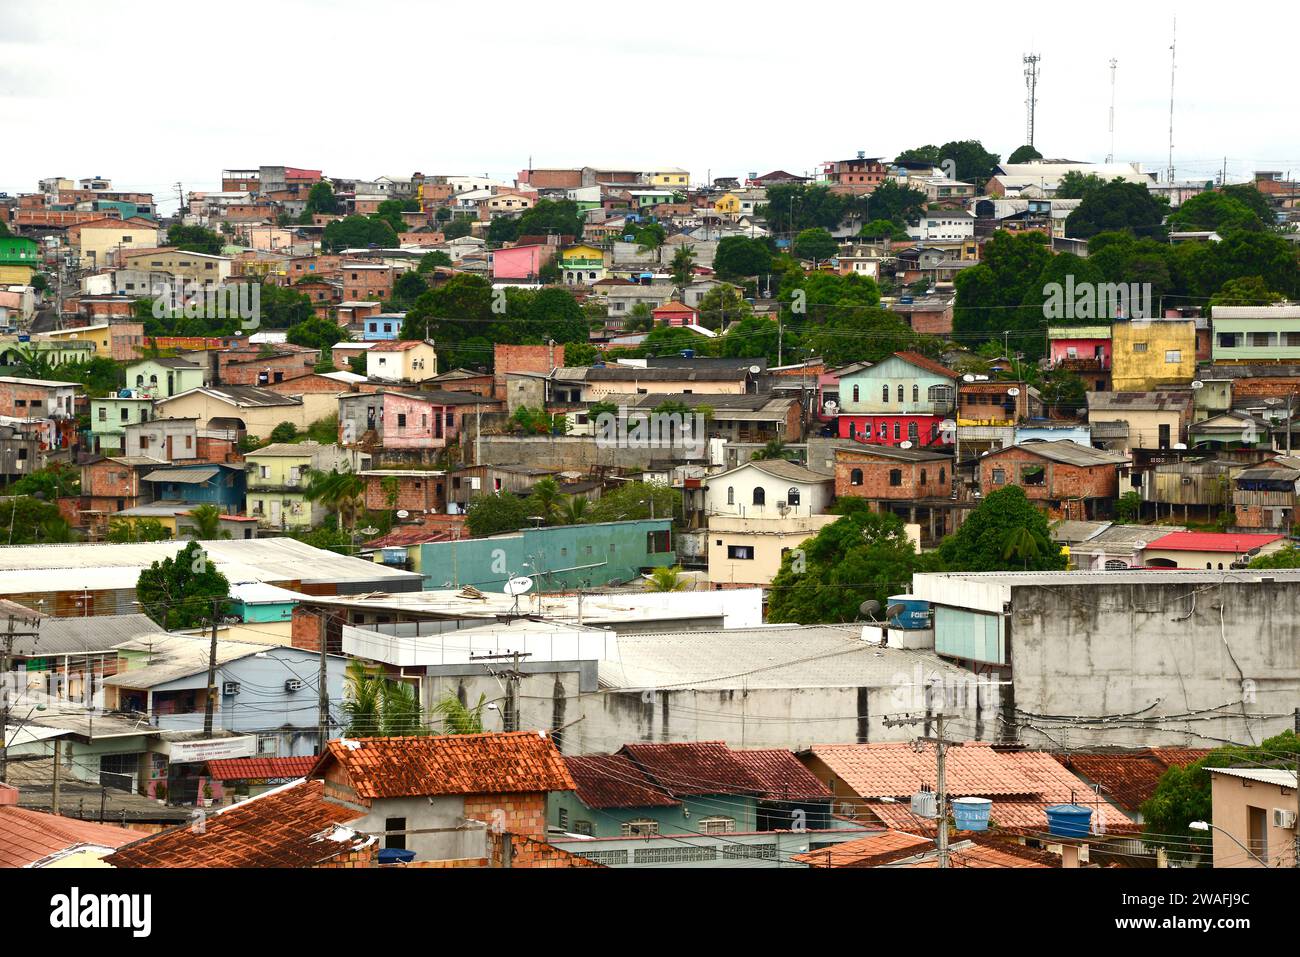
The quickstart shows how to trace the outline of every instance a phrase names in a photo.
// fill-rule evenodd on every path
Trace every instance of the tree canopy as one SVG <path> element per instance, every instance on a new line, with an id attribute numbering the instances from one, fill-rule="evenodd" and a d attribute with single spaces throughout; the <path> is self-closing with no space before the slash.
<path id="1" fill-rule="evenodd" d="M 957 531 L 940 542 L 938 554 L 944 568 L 950 571 L 1050 571 L 1065 570 L 1068 562 L 1058 546 L 1052 543 L 1046 515 L 1029 501 L 1022 488 L 1016 485 L 1009 485 L 988 494 L 976 509 L 969 514 Z"/>
<path id="2" fill-rule="evenodd" d="M 192 541 L 179 551 L 174 558 L 166 558 L 141 571 L 137 583 L 137 596 L 146 614 L 167 630 L 179 630 L 197 627 L 212 620 L 214 600 L 229 596 L 229 582 L 210 559 L 198 541 Z"/>

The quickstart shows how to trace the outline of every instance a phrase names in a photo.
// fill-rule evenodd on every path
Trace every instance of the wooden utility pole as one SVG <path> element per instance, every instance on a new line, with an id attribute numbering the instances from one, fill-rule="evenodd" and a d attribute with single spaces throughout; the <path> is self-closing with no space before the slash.
<path id="1" fill-rule="evenodd" d="M 327 644 L 329 618 L 325 614 L 320 617 L 318 634 L 319 640 L 318 689 L 319 713 L 318 726 L 319 754 L 324 754 L 328 745 L 330 726 Z"/>
<path id="2" fill-rule="evenodd" d="M 212 737 L 216 699 L 216 665 L 218 638 L 218 612 L 220 599 L 213 598 L 212 610 L 211 631 L 207 681 L 207 698 L 205 706 L 204 729 L 204 738 Z"/>
<path id="3" fill-rule="evenodd" d="M 21 632 L 17 630 L 18 616 L 12 612 L 7 615 L 7 630 L 0 638 L 0 783 L 7 782 L 7 746 L 6 741 L 11 712 L 10 702 L 12 691 L 10 687 L 10 672 L 14 641 L 21 637 L 29 637 L 35 639 L 39 638 L 37 630 Z M 25 618 L 24 621 L 29 623 L 35 628 L 40 623 L 38 618 Z"/>
<path id="4" fill-rule="evenodd" d="M 945 738 L 945 721 L 953 716 L 941 713 L 932 715 L 908 716 L 884 719 L 883 724 L 887 727 L 891 727 L 936 721 L 937 735 L 921 735 L 916 740 L 934 743 L 936 752 L 937 828 L 938 866 L 945 869 L 950 867 L 948 820 L 948 806 L 946 780 L 946 749 L 951 746 L 961 746 L 963 742 Z"/>

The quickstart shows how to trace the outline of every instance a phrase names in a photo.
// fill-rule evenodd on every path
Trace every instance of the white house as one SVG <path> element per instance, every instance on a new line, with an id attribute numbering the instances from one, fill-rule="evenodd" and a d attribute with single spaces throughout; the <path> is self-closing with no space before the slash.
<path id="1" fill-rule="evenodd" d="M 812 471 L 801 465 L 783 459 L 768 459 L 748 462 L 738 467 L 708 478 L 706 495 L 706 509 L 709 516 L 724 516 L 757 519 L 779 519 L 795 516 L 806 516 L 824 513 L 832 501 L 834 480 L 832 475 Z"/>
<path id="2" fill-rule="evenodd" d="M 907 232 L 910 237 L 924 241 L 949 241 L 971 239 L 974 235 L 974 215 L 964 210 L 927 210 L 921 217 L 917 225 L 907 227 Z"/>

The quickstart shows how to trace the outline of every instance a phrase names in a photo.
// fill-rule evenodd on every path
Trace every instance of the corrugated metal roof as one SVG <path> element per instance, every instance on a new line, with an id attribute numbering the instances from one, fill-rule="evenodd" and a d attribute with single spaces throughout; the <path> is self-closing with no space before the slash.
<path id="1" fill-rule="evenodd" d="M 1270 784 L 1289 789 L 1295 789 L 1297 785 L 1297 771 L 1278 768 L 1207 768 L 1211 773 L 1222 774 L 1256 782 Z"/>
<path id="2" fill-rule="evenodd" d="M 158 469 L 143 476 L 144 481 L 159 482 L 167 482 L 187 484 L 201 484 L 208 481 L 220 473 L 220 469 L 216 467 L 194 468 Z"/>

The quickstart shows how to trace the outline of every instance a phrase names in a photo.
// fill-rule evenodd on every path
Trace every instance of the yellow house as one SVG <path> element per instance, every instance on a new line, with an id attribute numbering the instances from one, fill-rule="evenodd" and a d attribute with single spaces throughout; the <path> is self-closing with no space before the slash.
<path id="1" fill-rule="evenodd" d="M 588 244 L 579 244 L 560 251 L 558 266 L 560 266 L 563 282 L 570 285 L 590 284 L 607 278 L 604 250 Z"/>
<path id="2" fill-rule="evenodd" d="M 155 418 L 197 418 L 199 431 L 216 432 L 238 437 L 239 433 L 266 438 L 281 423 L 290 422 L 302 430 L 337 407 L 337 399 L 334 393 L 319 393 L 310 395 L 326 400 L 319 406 L 310 406 L 303 401 L 308 396 L 290 396 L 257 387 L 231 386 L 196 388 L 172 397 L 155 402 Z"/>
<path id="3" fill-rule="evenodd" d="M 418 340 L 379 341 L 366 352 L 366 374 L 372 379 L 396 383 L 419 383 L 437 376 L 437 354 L 432 343 Z"/>
<path id="4" fill-rule="evenodd" d="M 1196 336 L 1195 319 L 1154 319 L 1115 322 L 1112 327 L 1112 388 L 1118 392 L 1146 392 L 1170 387 L 1187 386 L 1195 379 L 1196 361 Z"/>
<path id="5" fill-rule="evenodd" d="M 657 188 L 683 190 L 689 187 L 690 179 L 690 171 L 680 168 L 666 168 L 652 171 L 648 174 L 649 184 Z"/>
<path id="6" fill-rule="evenodd" d="M 122 258 L 127 268 L 148 272 L 164 272 L 184 281 L 208 284 L 224 282 L 230 277 L 233 261 L 230 257 L 166 248 L 132 253 L 123 253 Z"/>
<path id="7" fill-rule="evenodd" d="M 128 250 L 134 248 L 157 248 L 162 233 L 157 223 L 139 218 L 124 220 L 106 218 L 82 224 L 74 228 L 79 232 L 75 244 L 83 268 L 93 268 L 108 265 L 118 250 Z"/>
<path id="8" fill-rule="evenodd" d="M 731 193 L 727 193 L 717 199 L 714 205 L 715 211 L 723 215 L 739 216 L 741 212 L 741 200 L 735 195 Z"/>
<path id="9" fill-rule="evenodd" d="M 111 324 L 106 324 L 46 332 L 41 334 L 43 339 L 61 342 L 91 342 L 94 346 L 95 352 L 100 356 L 113 357 L 112 344 Z"/>

